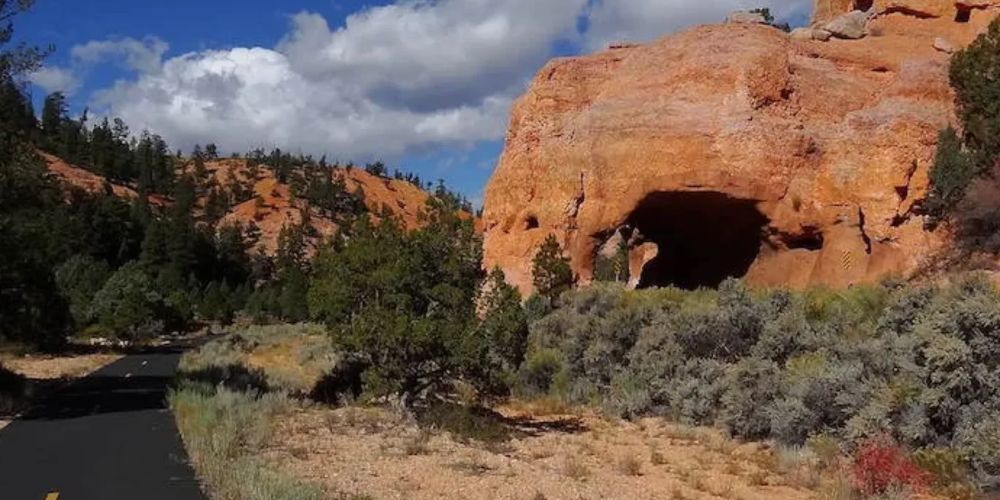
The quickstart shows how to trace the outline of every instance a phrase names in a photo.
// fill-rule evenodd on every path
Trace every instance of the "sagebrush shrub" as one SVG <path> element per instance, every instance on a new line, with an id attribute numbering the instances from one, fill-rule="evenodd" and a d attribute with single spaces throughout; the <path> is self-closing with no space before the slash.
<path id="1" fill-rule="evenodd" d="M 557 376 L 564 368 L 561 354 L 553 349 L 542 349 L 531 354 L 525 361 L 518 372 L 516 390 L 519 395 L 529 397 L 548 395 L 553 388 Z"/>
<path id="2" fill-rule="evenodd" d="M 765 438 L 771 434 L 772 419 L 768 409 L 772 403 L 780 394 L 780 367 L 773 361 L 753 357 L 744 359 L 728 368 L 724 380 L 725 391 L 721 399 L 721 421 L 733 435 L 745 439 Z"/>
<path id="3" fill-rule="evenodd" d="M 559 379 L 559 396 L 568 402 L 592 404 L 619 416 L 663 415 L 691 424 L 722 424 L 732 435 L 746 439 L 773 438 L 786 445 L 800 445 L 816 434 L 843 441 L 846 449 L 877 436 L 888 436 L 909 447 L 950 446 L 962 451 L 980 483 L 1000 475 L 999 425 L 991 425 L 1000 407 L 1000 295 L 988 281 L 975 276 L 957 278 L 949 285 L 886 285 L 858 287 L 843 291 L 815 290 L 803 293 L 753 291 L 731 280 L 718 289 L 689 292 L 673 289 L 626 291 L 622 287 L 602 284 L 564 294 L 551 312 L 531 325 L 528 360 L 521 370 L 522 384 L 552 393 L 553 378 Z"/>

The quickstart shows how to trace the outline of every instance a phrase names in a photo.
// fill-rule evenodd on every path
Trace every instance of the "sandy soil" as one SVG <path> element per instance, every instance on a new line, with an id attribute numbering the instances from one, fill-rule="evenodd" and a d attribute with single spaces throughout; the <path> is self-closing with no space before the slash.
<path id="1" fill-rule="evenodd" d="M 280 424 L 276 441 L 265 457 L 295 475 L 321 484 L 330 493 L 366 494 L 378 499 L 672 499 L 803 499 L 820 498 L 821 478 L 813 470 L 781 468 L 769 446 L 758 443 L 740 444 L 726 438 L 718 431 L 673 425 L 659 419 L 646 419 L 636 422 L 614 422 L 593 413 L 534 417 L 520 409 L 500 408 L 500 412 L 517 423 L 517 437 L 499 444 L 463 444 L 444 431 L 429 433 L 380 409 L 305 409 Z"/>
<path id="2" fill-rule="evenodd" d="M 122 357 L 120 354 L 88 354 L 86 355 L 60 356 L 29 356 L 0 359 L 4 366 L 30 379 L 39 379 L 46 380 L 64 378 L 74 378 L 84 376 Z"/>

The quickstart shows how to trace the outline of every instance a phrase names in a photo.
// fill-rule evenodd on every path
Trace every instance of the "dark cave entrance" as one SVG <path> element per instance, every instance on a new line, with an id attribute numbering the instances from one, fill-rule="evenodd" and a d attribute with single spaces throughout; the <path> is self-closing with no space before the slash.
<path id="1" fill-rule="evenodd" d="M 686 289 L 695 289 L 701 287 L 716 287 L 727 278 L 744 276 L 760 252 L 763 232 L 769 220 L 757 209 L 755 200 L 738 199 L 716 192 L 658 192 L 649 195 L 641 201 L 629 218 L 628 224 L 639 231 L 645 241 L 654 242 L 658 247 L 658 255 L 644 267 L 639 283 L 639 288 L 670 286 Z"/>
<path id="2" fill-rule="evenodd" d="M 867 12 L 873 7 L 874 0 L 855 0 L 854 5 L 854 9 L 862 11 Z"/>
<path id="3" fill-rule="evenodd" d="M 960 23 L 967 23 L 971 21 L 972 7 L 959 6 L 956 11 L 955 22 Z"/>

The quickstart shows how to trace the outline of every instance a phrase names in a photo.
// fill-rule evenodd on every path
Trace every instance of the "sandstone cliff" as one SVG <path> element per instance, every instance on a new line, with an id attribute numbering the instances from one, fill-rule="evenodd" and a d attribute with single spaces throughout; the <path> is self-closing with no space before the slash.
<path id="1" fill-rule="evenodd" d="M 648 45 L 609 50 L 589 56 L 554 60 L 543 68 L 513 110 L 503 155 L 485 193 L 485 266 L 502 266 L 509 280 L 526 292 L 531 289 L 531 259 L 542 240 L 552 232 L 561 240 L 582 283 L 590 281 L 597 252 L 624 239 L 628 243 L 633 284 L 696 286 L 716 284 L 727 276 L 744 276 L 753 284 L 801 287 L 820 284 L 839 287 L 919 270 L 947 243 L 946 235 L 927 232 L 915 208 L 926 195 L 938 130 L 954 122 L 953 98 L 947 76 L 949 54 L 941 47 L 944 41 L 958 48 L 972 41 L 998 12 L 992 1 L 817 1 L 816 25 L 856 8 L 869 10 L 868 36 L 860 40 L 806 41 L 765 25 L 733 24 L 697 27 Z"/>

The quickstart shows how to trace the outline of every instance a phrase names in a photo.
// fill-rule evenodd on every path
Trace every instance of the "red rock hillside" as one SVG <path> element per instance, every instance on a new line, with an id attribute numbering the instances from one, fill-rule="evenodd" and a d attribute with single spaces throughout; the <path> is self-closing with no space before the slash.
<path id="1" fill-rule="evenodd" d="M 249 200 L 236 205 L 219 221 L 218 226 L 237 223 L 245 227 L 257 226 L 260 236 L 257 249 L 271 255 L 276 251 L 278 236 L 283 226 L 301 223 L 303 215 L 310 205 L 306 200 L 294 198 L 288 185 L 278 182 L 271 169 L 262 167 L 251 169 L 245 159 L 223 159 L 204 163 L 208 176 L 207 184 L 225 190 L 235 182 L 247 186 L 252 186 L 253 194 Z M 380 214 L 384 206 L 409 229 L 415 229 L 421 225 L 419 214 L 424 210 L 430 194 L 408 182 L 374 176 L 361 169 L 336 169 L 337 174 L 343 176 L 349 191 L 354 192 L 361 188 L 364 194 L 364 202 L 371 213 Z M 62 181 L 92 193 L 104 191 L 106 184 L 110 185 L 115 195 L 131 199 L 137 196 L 136 190 L 129 186 L 106 183 L 106 179 L 84 169 L 71 165 L 52 155 L 43 154 L 51 172 Z M 310 222 L 320 237 L 327 237 L 335 233 L 337 225 L 331 220 L 310 210 Z M 151 196 L 150 201 L 160 206 L 169 204 L 169 200 Z M 207 200 L 203 195 L 196 201 L 203 208 Z M 187 162 L 181 168 L 187 170 L 193 169 L 193 162 Z"/>
<path id="2" fill-rule="evenodd" d="M 502 159 L 485 192 L 485 266 L 502 266 L 509 280 L 525 291 L 531 290 L 531 260 L 543 238 L 554 233 L 567 250 L 581 283 L 590 281 L 596 256 L 628 243 L 632 285 L 712 286 L 727 276 L 744 276 L 751 284 L 802 287 L 813 285 L 843 287 L 893 274 L 912 275 L 948 243 L 946 235 L 924 231 L 924 220 L 911 209 L 925 197 L 939 130 L 956 121 L 947 72 L 950 52 L 972 41 L 999 12 L 1000 1 L 874 1 L 819 0 L 813 27 L 789 34 L 769 26 L 744 22 L 697 27 L 644 46 L 623 45 L 589 56 L 553 60 L 543 68 L 513 110 Z M 837 18 L 857 8 L 868 11 Z M 852 35 L 849 21 L 860 20 Z"/>

